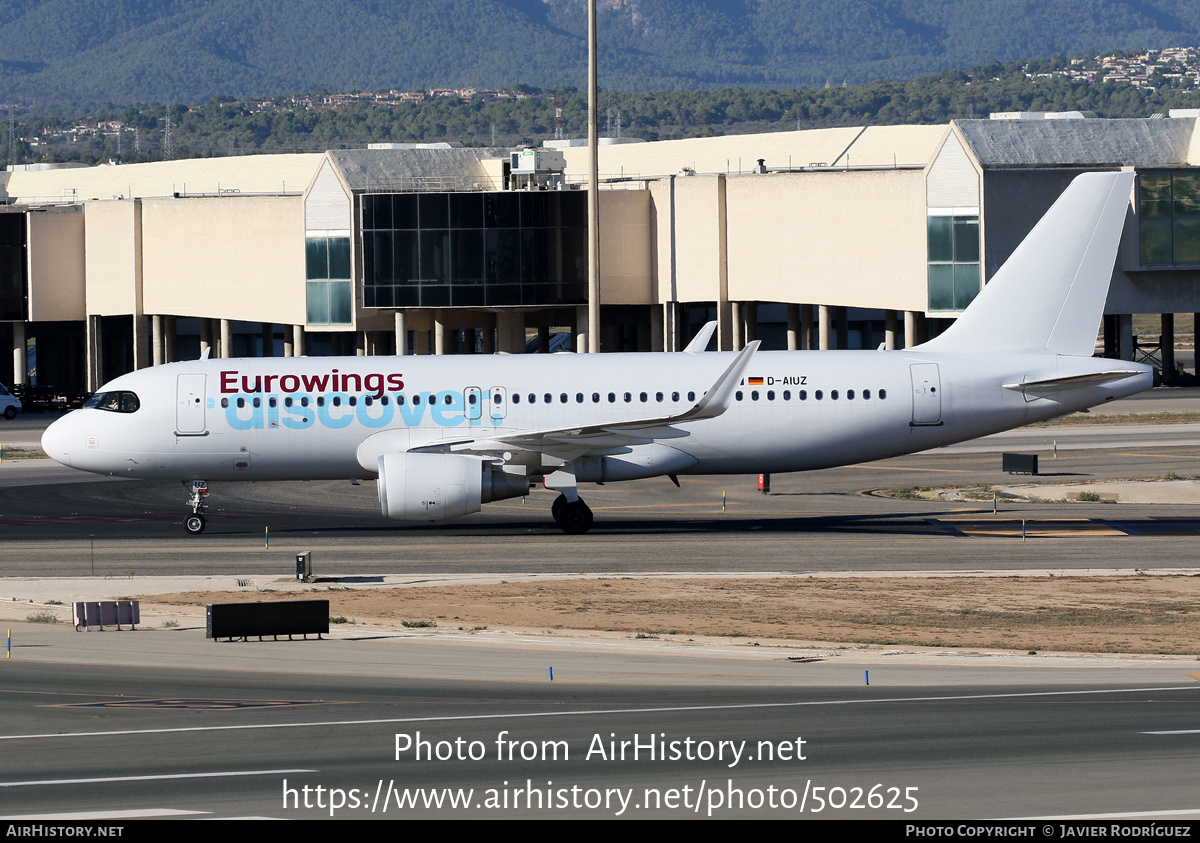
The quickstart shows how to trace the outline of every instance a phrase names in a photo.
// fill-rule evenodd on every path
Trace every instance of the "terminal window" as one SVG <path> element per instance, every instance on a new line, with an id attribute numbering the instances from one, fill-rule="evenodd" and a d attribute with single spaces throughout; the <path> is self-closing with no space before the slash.
<path id="1" fill-rule="evenodd" d="M 958 216 L 927 216 L 928 270 L 928 310 L 933 311 L 960 311 L 966 308 L 981 289 L 980 263 L 979 218 L 977 214 Z"/>
<path id="2" fill-rule="evenodd" d="M 307 324 L 312 325 L 348 325 L 352 323 L 353 292 L 351 280 L 350 240 L 347 236 L 306 238 L 306 282 Z"/>
<path id="3" fill-rule="evenodd" d="M 1143 266 L 1191 264 L 1200 264 L 1200 172 L 1190 171 L 1147 172 L 1139 175 L 1138 203 L 1140 226 L 1140 261 Z"/>
<path id="4" fill-rule="evenodd" d="M 524 191 L 520 192 L 489 192 L 365 194 L 360 204 L 363 245 L 363 294 L 366 307 L 466 307 L 586 303 L 587 291 L 587 243 L 586 194 L 578 191 Z"/>

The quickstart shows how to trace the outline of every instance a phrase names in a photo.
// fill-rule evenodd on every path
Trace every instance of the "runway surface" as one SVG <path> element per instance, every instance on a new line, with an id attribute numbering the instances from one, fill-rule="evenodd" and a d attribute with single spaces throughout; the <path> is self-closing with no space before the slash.
<path id="1" fill-rule="evenodd" d="M 378 817 L 798 817 L 963 819 L 1133 815 L 1200 817 L 1193 763 L 1200 744 L 1200 683 L 1187 675 L 1188 662 L 1067 659 L 1040 665 L 1031 659 L 912 661 L 899 654 L 877 653 L 863 661 L 830 652 L 794 662 L 795 653 L 590 643 L 443 642 L 412 636 L 229 644 L 203 642 L 199 629 L 77 634 L 66 629 L 28 629 L 16 659 L 2 664 L 0 816 Z M 173 667 L 131 665 L 137 648 L 171 655 Z"/>

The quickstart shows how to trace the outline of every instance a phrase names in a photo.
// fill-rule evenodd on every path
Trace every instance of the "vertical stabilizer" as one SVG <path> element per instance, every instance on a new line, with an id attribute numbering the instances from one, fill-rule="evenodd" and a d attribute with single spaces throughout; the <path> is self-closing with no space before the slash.
<path id="1" fill-rule="evenodd" d="M 1048 350 L 1061 355 L 1092 356 L 1133 186 L 1134 172 L 1081 174 L 1073 181 L 954 324 L 944 333 L 919 347 L 924 350 L 944 352 L 1028 351 Z"/>

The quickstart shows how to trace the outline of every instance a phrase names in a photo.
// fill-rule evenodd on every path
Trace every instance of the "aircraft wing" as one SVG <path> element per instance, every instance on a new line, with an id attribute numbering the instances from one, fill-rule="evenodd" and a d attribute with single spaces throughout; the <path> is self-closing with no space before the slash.
<path id="1" fill-rule="evenodd" d="M 458 453 L 494 454 L 514 449 L 535 451 L 563 459 L 572 459 L 585 455 L 606 455 L 626 452 L 630 446 L 645 444 L 658 440 L 685 437 L 688 433 L 674 426 L 680 423 L 713 418 L 724 413 L 730 404 L 734 393 L 760 344 L 756 340 L 745 347 L 692 407 L 681 414 L 633 419 L 622 421 L 607 421 L 586 425 L 515 432 L 487 437 L 441 441 L 412 449 L 416 451 L 448 451 Z"/>

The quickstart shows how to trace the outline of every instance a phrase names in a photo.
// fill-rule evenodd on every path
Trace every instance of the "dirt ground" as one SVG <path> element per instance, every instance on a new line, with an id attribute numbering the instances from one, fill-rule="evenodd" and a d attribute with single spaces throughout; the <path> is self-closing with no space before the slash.
<path id="1" fill-rule="evenodd" d="M 1200 655 L 1200 574 L 1149 575 L 1138 574 L 1101 576 L 1023 576 L 692 578 L 601 578 L 442 586 L 353 588 L 316 586 L 300 593 L 293 590 L 141 595 L 144 613 L 153 605 L 201 607 L 209 603 L 306 598 L 329 599 L 331 616 L 345 623 L 406 627 L 444 634 L 468 634 L 485 630 L 558 635 L 600 632 L 636 637 L 685 640 L 694 636 L 728 639 L 736 643 L 777 642 L 800 646 L 899 645 L 1036 651 Z"/>

